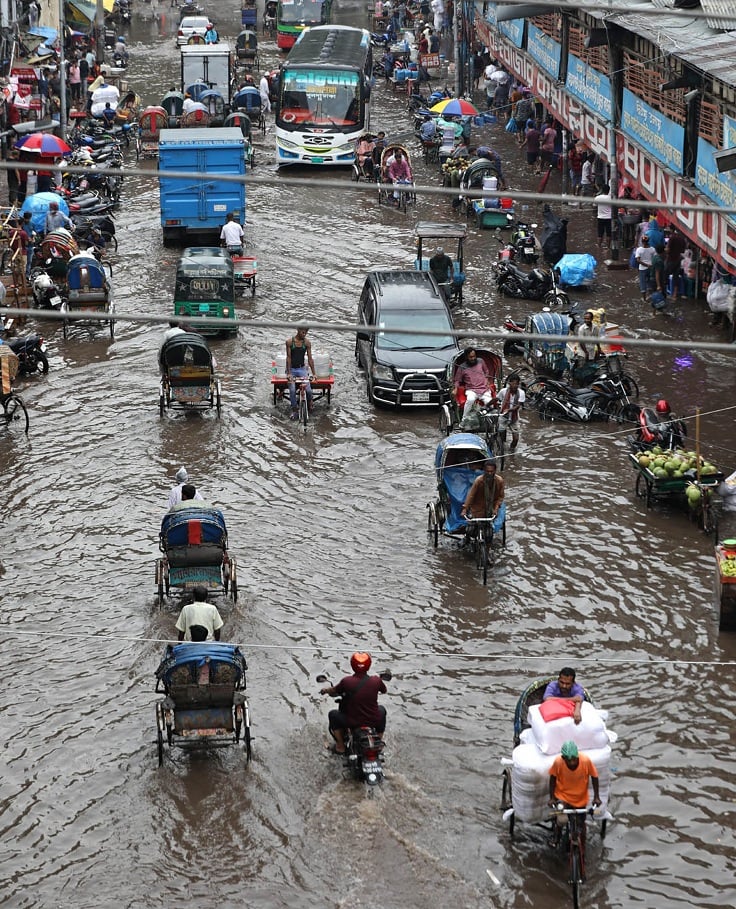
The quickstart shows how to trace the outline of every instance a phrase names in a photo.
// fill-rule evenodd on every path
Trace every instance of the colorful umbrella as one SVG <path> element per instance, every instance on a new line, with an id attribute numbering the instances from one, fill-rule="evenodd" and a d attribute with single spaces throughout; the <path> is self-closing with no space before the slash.
<path id="1" fill-rule="evenodd" d="M 35 132 L 18 140 L 15 145 L 15 148 L 28 152 L 36 153 L 41 156 L 56 157 L 70 153 L 71 149 L 69 145 L 61 139 L 53 134 L 41 132 Z"/>
<path id="2" fill-rule="evenodd" d="M 433 113 L 438 113 L 449 116 L 474 116 L 480 114 L 475 106 L 467 100 L 460 98 L 451 98 L 449 99 L 444 99 L 430 108 Z"/>

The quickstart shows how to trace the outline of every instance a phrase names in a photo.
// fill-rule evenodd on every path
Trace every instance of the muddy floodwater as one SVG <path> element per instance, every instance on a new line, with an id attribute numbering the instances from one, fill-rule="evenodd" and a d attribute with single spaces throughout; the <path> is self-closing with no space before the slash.
<path id="1" fill-rule="evenodd" d="M 521 446 L 506 466 L 508 537 L 484 588 L 469 555 L 449 541 L 428 545 L 426 504 L 437 495 L 432 461 L 439 438 L 436 412 L 378 410 L 367 402 L 364 378 L 354 363 L 354 336 L 330 328 L 312 332 L 314 348 L 333 356 L 336 384 L 331 408 L 319 403 L 305 433 L 271 400 L 270 363 L 289 332 L 257 326 L 213 343 L 222 382 L 223 414 L 158 413 L 157 356 L 161 327 L 119 322 L 115 338 L 79 325 L 64 340 L 59 324 L 32 319 L 49 341 L 49 375 L 18 383 L 31 411 L 31 436 L 1 435 L 0 654 L 1 660 L 0 905 L 11 907 L 239 906 L 398 909 L 564 907 L 571 904 L 564 863 L 538 827 L 518 823 L 512 840 L 500 809 L 502 758 L 511 756 L 516 698 L 529 681 L 570 664 L 609 716 L 619 738 L 612 751 L 611 822 L 604 842 L 591 830 L 583 906 L 599 909 L 725 909 L 734 905 L 734 676 L 736 636 L 719 631 L 713 587 L 713 545 L 683 511 L 663 503 L 650 510 L 636 496 L 623 428 L 615 424 L 568 425 L 525 414 Z M 156 766 L 154 673 L 178 612 L 174 597 L 159 611 L 153 585 L 159 526 L 175 471 L 184 463 L 207 500 L 224 508 L 239 575 L 238 603 L 219 597 L 224 639 L 239 643 L 247 655 L 255 760 L 246 766 L 242 747 L 192 754 L 168 748 L 163 769 Z M 315 187 L 292 187 L 276 174 L 273 121 L 257 141 L 257 175 L 274 179 L 248 189 L 248 242 L 260 262 L 258 293 L 238 306 L 243 319 L 353 323 L 364 275 L 370 266 L 411 266 L 415 220 L 454 220 L 448 200 L 422 198 L 407 215 L 379 207 L 374 195 L 336 187 L 347 175 L 319 171 Z M 646 403 L 665 396 L 679 415 L 701 409 L 702 449 L 729 474 L 736 466 L 733 356 L 689 350 L 690 340 L 723 340 L 702 302 L 684 301 L 656 319 L 639 299 L 634 273 L 599 267 L 597 288 L 575 297 L 600 307 L 629 334 L 682 340 L 679 350 L 631 351 L 628 362 Z M 368 801 L 325 752 L 327 700 L 318 696 L 317 673 L 342 674 L 357 647 L 371 650 L 376 668 L 390 667 L 387 778 L 377 798 Z M 154 161 L 148 177 L 128 177 L 117 219 L 119 247 L 113 276 L 119 312 L 170 314 L 177 251 L 162 246 Z M 131 85 L 154 104 L 178 78 L 175 10 L 141 2 L 129 34 Z M 467 247 L 467 294 L 455 320 L 469 335 L 534 311 L 536 304 L 499 298 L 489 278 L 498 240 L 471 225 Z M 405 98 L 376 87 L 371 125 L 393 136 L 412 131 Z M 475 132 L 500 150 L 511 186 L 534 186 L 512 140 L 496 125 Z M 570 207 L 570 250 L 593 252 L 593 211 Z M 239 12 L 220 0 L 208 8 L 223 38 L 235 40 Z M 365 3 L 338 3 L 338 22 L 366 25 Z M 417 181 L 439 186 L 437 165 L 425 166 L 412 139 Z M 262 68 L 278 64 L 276 44 L 261 38 Z M 736 530 L 725 513 L 721 536 Z M 541 219 L 537 204 L 523 213 Z"/>

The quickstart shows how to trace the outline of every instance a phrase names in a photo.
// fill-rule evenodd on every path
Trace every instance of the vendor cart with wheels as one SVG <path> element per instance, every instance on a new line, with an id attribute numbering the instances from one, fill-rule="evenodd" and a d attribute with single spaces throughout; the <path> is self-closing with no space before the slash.
<path id="1" fill-rule="evenodd" d="M 468 228 L 463 224 L 449 224 L 430 222 L 418 222 L 415 229 L 416 247 L 415 271 L 429 271 L 429 262 L 435 247 L 441 247 L 453 262 L 452 275 L 448 275 L 447 283 L 438 282 L 450 305 L 462 305 L 464 285 L 466 277 L 464 269 L 464 244 Z"/>
<path id="2" fill-rule="evenodd" d="M 635 493 L 637 498 L 644 499 L 647 510 L 660 500 L 668 500 L 685 507 L 690 515 L 707 535 L 712 536 L 715 542 L 718 536 L 718 506 L 717 489 L 724 476 L 719 470 L 706 462 L 698 467 L 688 452 L 670 451 L 658 452 L 654 451 L 645 453 L 629 453 L 628 458 L 636 470 Z"/>

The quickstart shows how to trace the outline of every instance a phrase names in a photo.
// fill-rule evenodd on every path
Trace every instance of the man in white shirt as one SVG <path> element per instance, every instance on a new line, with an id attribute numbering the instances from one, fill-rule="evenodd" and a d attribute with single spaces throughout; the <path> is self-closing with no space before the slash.
<path id="1" fill-rule="evenodd" d="M 594 202 L 597 206 L 597 228 L 598 246 L 605 249 L 611 245 L 612 221 L 612 200 L 609 186 L 605 185 L 602 189 L 602 192 L 594 198 Z"/>
<path id="2" fill-rule="evenodd" d="M 206 640 L 220 641 L 220 631 L 224 623 L 216 607 L 206 602 L 208 593 L 207 588 L 202 586 L 196 586 L 193 591 L 194 601 L 182 608 L 176 623 L 179 641 Z M 201 636 L 200 629 L 206 629 L 207 635 L 205 639 Z M 194 627 L 196 629 L 195 633 L 191 634 Z"/>
<path id="3" fill-rule="evenodd" d="M 270 94 L 270 86 L 266 75 L 264 73 L 261 77 L 259 84 L 259 92 L 261 99 L 263 113 L 266 114 L 271 112 Z"/>
<path id="4" fill-rule="evenodd" d="M 500 411 L 498 428 L 500 432 L 505 435 L 506 431 L 510 431 L 512 440 L 509 451 L 514 452 L 518 446 L 521 423 L 519 413 L 521 408 L 525 402 L 525 392 L 520 387 L 520 377 L 515 372 L 508 377 L 508 385 L 498 394 L 498 403 Z"/>
<path id="5" fill-rule="evenodd" d="M 649 280 L 650 268 L 654 259 L 655 251 L 650 245 L 649 238 L 645 233 L 641 238 L 641 245 L 636 248 L 635 255 L 635 259 L 638 265 L 638 271 L 639 285 L 642 299 L 646 299 L 649 287 Z"/>
<path id="6" fill-rule="evenodd" d="M 581 177 L 581 192 L 583 196 L 593 196 L 595 193 L 595 186 L 593 166 L 593 157 L 589 154 L 586 158 L 582 166 Z"/>
<path id="7" fill-rule="evenodd" d="M 188 471 L 182 466 L 176 473 L 175 478 L 178 484 L 171 489 L 168 500 L 168 509 L 171 510 L 182 501 L 182 490 L 183 486 L 189 483 Z M 200 493 L 197 491 L 194 496 L 194 500 L 199 501 L 204 501 Z"/>
<path id="8" fill-rule="evenodd" d="M 239 222 L 235 220 L 234 214 L 231 212 L 227 214 L 226 221 L 221 230 L 220 239 L 222 244 L 227 248 L 228 252 L 240 255 L 242 252 L 244 237 L 243 229 Z"/>

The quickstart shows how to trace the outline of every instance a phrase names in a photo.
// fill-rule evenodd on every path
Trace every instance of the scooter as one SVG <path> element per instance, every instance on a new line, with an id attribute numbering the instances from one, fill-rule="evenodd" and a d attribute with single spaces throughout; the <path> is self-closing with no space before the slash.
<path id="1" fill-rule="evenodd" d="M 344 767 L 348 774 L 356 781 L 365 783 L 367 796 L 372 799 L 376 788 L 383 783 L 384 775 L 382 766 L 384 745 L 383 740 L 373 727 L 363 726 L 345 731 L 345 738 L 346 749 Z M 332 682 L 327 675 L 323 674 L 316 677 L 317 683 L 332 686 Z M 390 681 L 392 677 L 391 670 L 385 670 L 378 675 L 385 681 Z M 343 699 L 337 698 L 338 706 Z"/>
<path id="2" fill-rule="evenodd" d="M 542 300 L 553 286 L 551 273 L 540 268 L 533 268 L 527 273 L 508 260 L 493 263 L 493 267 L 497 288 L 503 294 L 514 297 L 536 300 Z"/>

